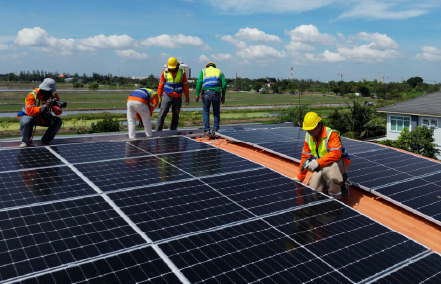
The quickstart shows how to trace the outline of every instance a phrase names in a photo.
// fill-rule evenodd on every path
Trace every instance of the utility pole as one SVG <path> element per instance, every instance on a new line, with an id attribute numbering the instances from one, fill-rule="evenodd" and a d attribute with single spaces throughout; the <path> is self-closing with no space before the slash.
<path id="1" fill-rule="evenodd" d="M 291 67 L 291 84 L 293 81 L 293 77 L 292 79 L 293 73 L 293 67 Z"/>
<path id="2" fill-rule="evenodd" d="M 341 76 L 341 81 L 343 81 L 342 78 L 343 75 L 352 75 L 350 74 L 343 74 L 343 72 L 339 73 L 341 74 L 336 74 Z"/>

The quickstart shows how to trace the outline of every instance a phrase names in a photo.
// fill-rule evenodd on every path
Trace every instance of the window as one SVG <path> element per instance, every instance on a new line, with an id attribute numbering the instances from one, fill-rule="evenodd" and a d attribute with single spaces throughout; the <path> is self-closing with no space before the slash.
<path id="1" fill-rule="evenodd" d="M 404 127 L 410 130 L 410 117 L 392 116 L 391 117 L 391 130 L 393 131 L 397 131 L 401 132 L 402 131 Z"/>
<path id="2" fill-rule="evenodd" d="M 435 119 L 424 118 L 422 121 L 422 125 L 424 125 L 428 127 L 432 127 L 437 128 L 438 121 L 439 120 Z"/>

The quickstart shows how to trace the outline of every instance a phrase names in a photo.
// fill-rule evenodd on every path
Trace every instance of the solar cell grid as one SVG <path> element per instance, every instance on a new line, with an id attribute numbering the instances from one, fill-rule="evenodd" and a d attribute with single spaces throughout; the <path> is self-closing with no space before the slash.
<path id="1" fill-rule="evenodd" d="M 392 231 L 373 220 L 336 201 L 330 201 L 290 212 L 265 218 L 265 220 L 290 238 L 290 248 L 305 248 L 356 283 L 362 281 L 402 262 L 428 251 L 428 248 L 422 246 L 402 235 Z"/>
<path id="2" fill-rule="evenodd" d="M 84 195 L 92 194 L 96 193 L 85 181 L 78 176 L 68 167 L 62 166 L 63 167 L 42 168 L 24 171 L 10 172 L 0 173 L 0 209 L 17 206 L 28 205 L 33 203 L 46 202 L 63 199 L 77 197 Z"/>
<path id="3" fill-rule="evenodd" d="M 239 221 L 251 218 L 254 216 L 230 200 L 203 183 L 197 180 L 184 182 L 172 183 L 165 185 L 112 193 L 108 195 L 123 212 L 153 241 L 157 241 L 185 234 L 197 232 Z"/>
<path id="4" fill-rule="evenodd" d="M 104 191 L 109 191 L 135 187 L 148 186 L 152 184 L 191 178 L 191 176 L 173 166 L 154 156 L 140 158 L 130 158 L 108 161 L 83 164 L 76 164 L 75 167 L 97 186 Z M 181 157 L 174 157 L 177 162 Z M 183 154 L 175 154 L 182 156 Z"/>
<path id="5" fill-rule="evenodd" d="M 242 224 L 169 242 L 159 245 L 164 252 L 176 265 L 192 284 L 205 282 L 214 283 L 251 283 L 260 282 L 283 283 L 295 283 L 320 281 L 324 283 L 352 283 L 319 259 L 315 257 L 304 248 L 294 248 L 290 246 L 288 238 L 261 220 L 258 220 Z"/>
<path id="6" fill-rule="evenodd" d="M 145 140 L 139 140 L 133 143 L 133 145 L 149 153 L 155 154 L 159 154 L 180 152 L 191 151 L 204 150 L 213 148 L 211 145 L 204 143 L 197 142 L 191 139 L 184 137 L 181 136 L 177 137 L 164 137 Z"/>
<path id="7" fill-rule="evenodd" d="M 311 188 L 298 186 L 290 179 L 268 169 L 262 169 L 258 170 L 239 173 L 234 173 L 227 175 L 200 179 L 217 190 L 222 194 L 228 197 L 254 214 L 259 216 L 293 208 L 297 206 L 302 206 L 314 202 L 328 199 L 325 195 L 318 193 L 312 192 Z"/>
<path id="8" fill-rule="evenodd" d="M 195 177 L 211 176 L 214 175 L 250 169 L 260 168 L 262 166 L 220 149 L 211 149 L 211 150 L 174 154 L 161 155 L 159 157 L 163 162 L 171 164 Z"/>
<path id="9" fill-rule="evenodd" d="M 441 283 L 441 256 L 437 253 L 432 253 L 416 261 L 411 262 L 405 266 L 374 281 L 369 283 L 385 284 L 390 283 L 423 283 L 432 284 Z"/>
<path id="10" fill-rule="evenodd" d="M 70 163 L 80 163 L 104 160 L 113 159 L 117 159 L 127 157 L 132 157 L 145 156 L 150 154 L 131 145 L 137 145 L 150 142 L 147 140 L 138 140 L 140 141 L 116 142 L 106 142 L 88 143 L 76 144 L 57 146 L 59 150 L 59 154 Z"/>
<path id="11" fill-rule="evenodd" d="M 56 165 L 60 165 L 63 163 L 45 148 L 43 147 L 37 147 L 33 148 L 9 149 L 0 151 L 0 172 L 7 171 L 12 171 L 20 169 L 25 169 L 43 167 L 48 167 Z M 58 152 L 57 146 L 53 149 Z"/>
<path id="12" fill-rule="evenodd" d="M 145 244 L 145 240 L 130 227 L 111 207 L 102 197 L 89 197 L 81 199 L 34 206 L 0 212 L 0 280 L 2 281 L 35 272 L 59 266 L 65 264 L 128 248 L 140 244 Z"/>
<path id="13" fill-rule="evenodd" d="M 43 283 L 47 284 L 52 283 L 56 284 L 75 283 L 75 284 L 86 283 L 176 283 L 180 282 L 170 269 L 154 251 L 151 247 L 147 247 L 129 252 L 120 254 L 91 262 L 80 264 L 80 265 L 64 269 L 14 283 L 26 284 Z"/>

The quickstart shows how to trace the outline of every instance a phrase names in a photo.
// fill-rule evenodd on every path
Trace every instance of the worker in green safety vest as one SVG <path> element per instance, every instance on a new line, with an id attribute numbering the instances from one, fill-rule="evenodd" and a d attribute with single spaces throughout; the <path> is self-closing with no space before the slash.
<path id="1" fill-rule="evenodd" d="M 204 125 L 204 135 L 211 135 L 210 128 L 210 118 L 209 113 L 210 109 L 210 105 L 212 105 L 213 109 L 214 124 L 212 132 L 213 134 L 218 131 L 220 122 L 220 104 L 225 102 L 226 87 L 226 83 L 224 75 L 220 70 L 216 68 L 216 64 L 212 62 L 208 62 L 205 69 L 201 70 L 197 83 L 196 90 L 196 100 L 198 103 L 200 92 L 202 97 L 203 109 L 203 114 L 202 114 Z"/>

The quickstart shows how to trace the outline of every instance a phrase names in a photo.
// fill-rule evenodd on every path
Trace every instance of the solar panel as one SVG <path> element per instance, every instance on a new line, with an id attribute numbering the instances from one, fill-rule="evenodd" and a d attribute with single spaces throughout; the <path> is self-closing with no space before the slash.
<path id="1" fill-rule="evenodd" d="M 144 248 L 108 257 L 53 271 L 36 277 L 32 277 L 25 280 L 13 283 L 27 284 L 42 283 L 46 284 L 51 283 L 61 284 L 68 283 L 179 283 L 180 281 L 176 276 L 151 247 Z"/>
<path id="2" fill-rule="evenodd" d="M 39 147 L 37 148 L 8 149 L 0 150 L 0 172 L 7 171 L 13 171 L 19 169 L 26 169 L 42 167 L 47 167 L 56 165 L 60 165 L 63 163 L 49 151 L 45 148 Z M 56 147 L 54 150 L 57 151 Z"/>
<path id="3" fill-rule="evenodd" d="M 10 167 L 11 159 L 5 159 L 6 171 L 0 172 L 0 281 L 19 283 L 126 283 L 135 282 L 174 283 L 188 279 L 192 282 L 202 281 L 235 282 L 334 282 L 349 283 L 358 279 L 370 279 L 379 273 L 428 251 L 428 249 L 380 225 L 374 221 L 308 187 L 297 185 L 290 179 L 253 162 L 219 149 L 182 137 L 171 137 L 125 142 L 91 143 L 44 147 L 39 157 L 47 156 L 49 162 L 36 168 Z M 358 271 L 364 264 L 370 268 L 361 274 L 349 270 L 349 266 Z M 367 242 L 373 242 L 373 247 L 367 246 Z"/>
<path id="4" fill-rule="evenodd" d="M 431 253 L 421 258 L 416 261 L 411 261 L 405 266 L 399 268 L 390 273 L 370 283 L 386 284 L 389 283 L 434 283 L 441 283 L 441 255 L 437 253 Z"/>
<path id="5" fill-rule="evenodd" d="M 252 221 L 159 244 L 164 253 L 172 260 L 188 280 L 193 283 L 205 282 L 228 283 L 282 282 L 297 283 L 313 282 L 332 283 L 351 283 L 369 279 L 386 269 L 427 252 L 429 250 L 402 235 L 394 232 L 336 201 L 330 201 L 258 220 Z"/>
<path id="6" fill-rule="evenodd" d="M 141 244 L 145 244 L 145 240 L 131 228 L 127 222 L 101 197 L 89 197 L 81 199 L 34 206 L 0 212 L 0 280 L 2 281 L 51 268 L 124 249 Z"/>
<path id="7" fill-rule="evenodd" d="M 209 185 L 241 206 L 242 206 L 254 214 L 260 216 L 285 210 L 292 208 L 306 205 L 311 203 L 328 199 L 325 195 L 316 192 L 312 192 L 311 188 L 298 186 L 290 179 L 268 169 L 261 169 L 259 170 L 251 171 L 201 179 L 201 180 Z"/>
<path id="8" fill-rule="evenodd" d="M 70 169 L 65 166 L 60 167 L 44 168 L 30 170 L 0 173 L 0 210 L 5 208 L 28 205 L 35 203 L 46 202 L 88 195 L 96 193 L 86 182 Z"/>

